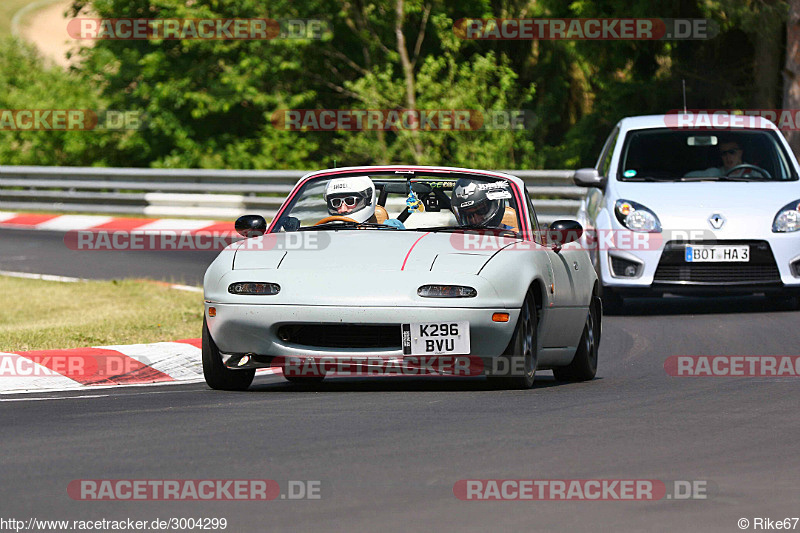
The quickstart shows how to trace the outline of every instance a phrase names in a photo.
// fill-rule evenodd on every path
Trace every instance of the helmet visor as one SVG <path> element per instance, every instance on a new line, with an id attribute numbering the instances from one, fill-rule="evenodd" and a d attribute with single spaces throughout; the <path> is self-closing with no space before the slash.
<path id="1" fill-rule="evenodd" d="M 366 195 L 363 193 L 349 193 L 345 194 L 329 196 L 327 199 L 328 209 L 329 213 L 333 215 L 340 215 L 345 216 L 350 213 L 358 211 L 366 207 L 367 203 Z"/>
<path id="2" fill-rule="evenodd" d="M 458 213 L 459 223 L 462 225 L 470 225 L 479 226 L 486 222 L 491 209 L 491 202 L 481 202 L 481 203 L 458 209 Z"/>

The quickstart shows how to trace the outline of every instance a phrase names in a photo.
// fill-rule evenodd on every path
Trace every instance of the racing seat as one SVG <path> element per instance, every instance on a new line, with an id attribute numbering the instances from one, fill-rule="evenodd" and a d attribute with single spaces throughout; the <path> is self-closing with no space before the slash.
<path id="1" fill-rule="evenodd" d="M 388 213 L 384 207 L 380 205 L 376 205 L 375 210 L 374 216 L 377 223 L 381 224 L 386 221 L 389 217 Z"/>
<path id="2" fill-rule="evenodd" d="M 517 216 L 516 211 L 513 207 L 507 206 L 502 220 L 502 224 L 509 226 L 511 226 L 511 231 L 518 232 L 520 231 L 517 227 Z"/>

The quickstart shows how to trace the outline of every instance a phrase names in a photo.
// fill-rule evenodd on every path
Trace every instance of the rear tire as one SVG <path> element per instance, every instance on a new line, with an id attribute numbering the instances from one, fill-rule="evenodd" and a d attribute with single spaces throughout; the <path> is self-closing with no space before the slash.
<path id="1" fill-rule="evenodd" d="M 593 297 L 582 336 L 576 353 L 570 365 L 563 367 L 557 367 L 553 369 L 554 376 L 558 381 L 576 382 L 592 380 L 596 375 L 597 369 L 600 334 L 600 327 L 599 302 Z"/>
<path id="2" fill-rule="evenodd" d="M 232 370 L 228 368 L 223 364 L 220 353 L 218 349 L 210 335 L 205 318 L 204 317 L 202 336 L 202 362 L 204 378 L 209 387 L 216 390 L 238 391 L 242 391 L 247 389 L 253 381 L 255 373 L 255 369 L 240 370 Z"/>
<path id="3" fill-rule="evenodd" d="M 537 339 L 538 317 L 533 296 L 528 292 L 522 306 L 514 335 L 506 350 L 501 358 L 505 360 L 505 367 L 510 373 L 515 374 L 516 367 L 515 363 L 519 358 L 523 358 L 523 373 L 518 375 L 491 377 L 492 381 L 496 381 L 498 385 L 508 389 L 519 389 L 526 390 L 533 387 L 537 362 Z"/>

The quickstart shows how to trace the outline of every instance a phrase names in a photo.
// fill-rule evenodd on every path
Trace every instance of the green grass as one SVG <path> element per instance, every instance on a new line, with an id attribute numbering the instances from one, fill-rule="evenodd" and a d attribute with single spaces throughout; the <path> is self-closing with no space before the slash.
<path id="1" fill-rule="evenodd" d="M 23 279 L 0 276 L 0 352 L 158 342 L 201 337 L 203 306 L 202 294 L 172 289 L 157 284 L 134 280 L 68 283 Z"/>

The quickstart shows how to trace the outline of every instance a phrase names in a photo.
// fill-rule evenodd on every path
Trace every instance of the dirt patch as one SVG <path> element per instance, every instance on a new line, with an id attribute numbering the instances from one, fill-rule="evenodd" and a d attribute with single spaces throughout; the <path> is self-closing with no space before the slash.
<path id="1" fill-rule="evenodd" d="M 21 27 L 21 37 L 35 45 L 46 58 L 65 68 L 77 62 L 77 58 L 67 59 L 66 55 L 68 51 L 76 52 L 81 44 L 89 44 L 89 41 L 78 41 L 71 38 L 67 32 L 68 18 L 64 16 L 71 4 L 71 0 L 62 0 L 38 10 L 26 18 Z"/>

